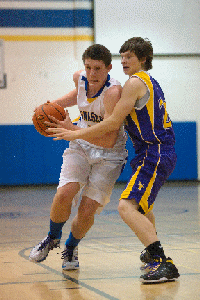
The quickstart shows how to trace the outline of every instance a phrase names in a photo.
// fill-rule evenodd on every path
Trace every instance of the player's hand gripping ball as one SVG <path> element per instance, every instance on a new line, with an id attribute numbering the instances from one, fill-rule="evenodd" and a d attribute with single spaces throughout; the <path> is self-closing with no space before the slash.
<path id="1" fill-rule="evenodd" d="M 34 125 L 36 130 L 42 135 L 47 136 L 51 134 L 52 133 L 47 133 L 46 130 L 49 126 L 44 123 L 45 121 L 52 122 L 52 120 L 48 117 L 49 115 L 54 117 L 55 118 L 60 121 L 63 121 L 66 117 L 65 111 L 64 108 L 59 105 L 55 103 L 52 103 L 48 102 L 44 104 L 43 104 L 36 108 L 33 116 L 32 119 Z"/>

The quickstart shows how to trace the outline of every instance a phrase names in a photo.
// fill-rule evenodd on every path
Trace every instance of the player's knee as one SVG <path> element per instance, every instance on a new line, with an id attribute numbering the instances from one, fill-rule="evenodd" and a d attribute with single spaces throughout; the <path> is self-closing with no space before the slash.
<path id="1" fill-rule="evenodd" d="M 77 193 L 79 190 L 79 185 L 76 183 L 68 183 L 62 187 L 58 188 L 57 192 L 55 196 L 55 200 L 60 203 L 71 203 L 74 197 Z"/>
<path id="2" fill-rule="evenodd" d="M 68 203 L 70 204 L 72 202 L 67 195 L 64 189 L 58 189 L 53 201 L 55 204 L 60 205 L 67 205 Z"/>
<path id="3" fill-rule="evenodd" d="M 135 200 L 134 199 L 130 200 L 126 199 L 122 199 L 119 201 L 118 210 L 120 215 L 123 219 L 123 216 L 127 214 L 128 211 L 132 210 L 132 212 L 137 211 L 138 211 L 139 206 Z"/>
<path id="4" fill-rule="evenodd" d="M 56 195 L 55 196 L 55 200 L 56 198 L 57 202 L 61 202 L 65 200 L 66 196 L 66 194 L 64 190 L 65 189 L 58 189 Z"/>
<path id="5" fill-rule="evenodd" d="M 126 213 L 127 209 L 127 205 L 126 200 L 122 199 L 119 201 L 118 210 L 118 211 L 121 217 Z"/>

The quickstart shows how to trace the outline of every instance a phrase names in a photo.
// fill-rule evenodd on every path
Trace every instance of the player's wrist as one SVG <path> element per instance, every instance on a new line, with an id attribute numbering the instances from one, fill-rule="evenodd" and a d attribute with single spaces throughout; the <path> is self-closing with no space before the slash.
<path id="1" fill-rule="evenodd" d="M 76 130 L 75 135 L 76 135 L 76 139 L 79 139 L 77 138 L 82 139 L 88 138 L 88 136 L 87 129 L 83 128 L 78 128 L 80 129 Z"/>

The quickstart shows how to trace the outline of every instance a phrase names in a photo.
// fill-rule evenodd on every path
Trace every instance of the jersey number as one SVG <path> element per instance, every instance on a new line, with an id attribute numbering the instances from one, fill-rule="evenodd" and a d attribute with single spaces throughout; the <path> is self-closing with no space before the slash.
<path id="1" fill-rule="evenodd" d="M 163 106 L 165 111 L 164 115 L 163 126 L 165 129 L 168 128 L 170 128 L 172 126 L 171 121 L 166 110 L 166 102 L 164 102 L 161 98 L 160 100 L 160 107 L 161 107 Z"/>

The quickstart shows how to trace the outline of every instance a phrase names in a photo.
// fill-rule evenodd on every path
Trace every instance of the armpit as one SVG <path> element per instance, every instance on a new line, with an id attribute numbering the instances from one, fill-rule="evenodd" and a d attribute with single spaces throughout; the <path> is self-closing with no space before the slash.
<path id="1" fill-rule="evenodd" d="M 134 107 L 135 109 L 140 110 L 146 105 L 148 101 L 150 96 L 150 92 L 148 88 L 147 91 L 145 95 L 141 98 L 138 100 L 136 100 Z"/>

